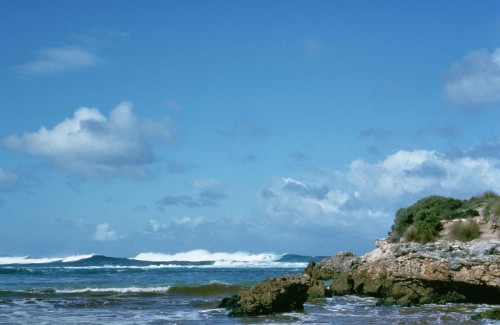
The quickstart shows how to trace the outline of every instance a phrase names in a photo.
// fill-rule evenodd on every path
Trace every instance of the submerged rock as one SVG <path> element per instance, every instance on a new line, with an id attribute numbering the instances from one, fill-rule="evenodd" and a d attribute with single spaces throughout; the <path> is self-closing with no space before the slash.
<path id="1" fill-rule="evenodd" d="M 229 309 L 228 315 L 238 317 L 247 316 L 266 315 L 274 313 L 296 311 L 303 310 L 303 305 L 308 297 L 307 291 L 309 287 L 306 278 L 299 276 L 284 275 L 280 277 L 267 279 L 255 285 L 248 290 L 244 291 L 238 295 L 223 299 L 219 307 Z"/>
<path id="2" fill-rule="evenodd" d="M 500 320 L 500 308 L 495 308 L 495 309 L 483 312 L 475 315 L 470 318 L 473 320 L 489 319 L 494 320 Z"/>

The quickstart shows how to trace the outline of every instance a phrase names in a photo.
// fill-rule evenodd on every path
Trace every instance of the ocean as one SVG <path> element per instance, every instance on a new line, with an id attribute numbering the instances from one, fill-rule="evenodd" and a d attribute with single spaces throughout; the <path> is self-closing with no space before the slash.
<path id="1" fill-rule="evenodd" d="M 267 316 L 244 318 L 229 318 L 226 310 L 216 307 L 222 298 L 232 295 L 268 277 L 274 277 L 286 274 L 300 274 L 309 261 L 320 261 L 322 257 L 287 254 L 211 253 L 201 250 L 170 255 L 155 253 L 145 253 L 129 258 L 121 258 L 90 254 L 60 258 L 45 258 L 0 256 L 0 324 L 254 324 L 455 324 L 478 324 L 470 320 L 471 315 L 494 308 L 493 306 L 472 304 L 427 305 L 418 307 L 376 306 L 376 298 L 347 296 L 309 300 L 305 305 L 304 311 Z M 479 324 L 495 324 L 491 321 L 483 321 Z"/>

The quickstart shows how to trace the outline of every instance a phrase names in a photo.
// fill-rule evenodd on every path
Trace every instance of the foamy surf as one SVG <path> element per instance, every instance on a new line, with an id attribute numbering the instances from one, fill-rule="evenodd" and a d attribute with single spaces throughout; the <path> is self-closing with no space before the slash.
<path id="1" fill-rule="evenodd" d="M 19 257 L 0 257 L 0 265 L 21 264 L 44 264 L 57 262 L 61 262 L 68 263 L 75 262 L 81 260 L 92 258 L 96 254 L 88 254 L 86 255 L 75 255 L 62 258 L 58 257 L 52 258 L 35 258 L 27 256 Z"/>
<path id="2" fill-rule="evenodd" d="M 55 290 L 56 293 L 68 294 L 89 293 L 167 293 L 171 286 L 162 286 L 160 287 L 140 287 L 110 288 L 95 288 L 91 287 L 76 289 L 63 289 Z"/>
<path id="3" fill-rule="evenodd" d="M 159 262 L 170 262 L 179 261 L 196 262 L 211 261 L 215 262 L 222 261 L 245 262 L 269 262 L 278 260 L 283 255 L 279 255 L 268 253 L 252 254 L 245 252 L 237 252 L 233 253 L 221 252 L 211 253 L 207 250 L 199 249 L 200 250 L 195 250 L 173 254 L 153 253 L 154 252 L 146 253 L 141 253 L 131 259 L 140 261 Z"/>

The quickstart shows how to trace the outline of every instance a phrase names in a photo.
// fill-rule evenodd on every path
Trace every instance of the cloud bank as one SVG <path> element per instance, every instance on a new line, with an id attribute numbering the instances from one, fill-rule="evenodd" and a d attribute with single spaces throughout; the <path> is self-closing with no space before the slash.
<path id="1" fill-rule="evenodd" d="M 454 63 L 447 73 L 446 83 L 444 89 L 444 94 L 447 101 L 454 105 L 466 108 L 485 107 L 500 104 L 500 47 L 491 52 L 484 50 L 477 50 L 469 53 L 461 60 Z"/>
<path id="2" fill-rule="evenodd" d="M 174 138 L 173 131 L 170 121 L 166 118 L 160 121 L 154 121 L 146 119 L 141 119 L 132 114 L 132 103 L 124 102 L 111 111 L 108 117 L 104 116 L 98 109 L 83 107 L 76 110 L 73 117 L 64 120 L 51 129 L 43 127 L 37 131 L 20 135 L 11 135 L 4 139 L 3 144 L 9 148 L 25 152 L 37 156 L 46 157 L 52 160 L 60 167 L 89 176 L 116 176 L 136 178 L 148 177 L 150 173 L 146 166 L 155 160 L 152 148 L 152 140 L 159 140 L 165 143 L 172 142 Z"/>

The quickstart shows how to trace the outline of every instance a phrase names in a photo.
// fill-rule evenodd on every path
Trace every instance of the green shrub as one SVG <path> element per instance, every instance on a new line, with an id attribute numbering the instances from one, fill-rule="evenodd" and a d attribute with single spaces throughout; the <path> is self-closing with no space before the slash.
<path id="1" fill-rule="evenodd" d="M 436 211 L 432 209 L 424 209 L 418 211 L 415 217 L 414 223 L 405 230 L 404 237 L 406 241 L 413 241 L 423 243 L 427 243 L 435 240 L 438 235 L 440 230 L 442 230 L 442 225 L 440 221 L 439 217 Z"/>
<path id="2" fill-rule="evenodd" d="M 468 208 L 457 212 L 456 213 L 454 216 L 454 218 L 443 218 L 450 220 L 450 219 L 463 218 L 475 217 L 480 215 L 478 211 L 475 209 Z"/>
<path id="3" fill-rule="evenodd" d="M 464 201 L 452 198 L 440 196 L 429 196 L 418 201 L 409 207 L 399 209 L 396 213 L 393 229 L 393 236 L 398 238 L 404 235 L 408 227 L 416 222 L 417 216 L 419 212 L 426 210 L 425 213 L 437 216 L 437 219 L 455 219 L 458 215 L 457 211 L 463 207 Z M 426 226 L 422 224 L 416 228 L 422 231 Z M 435 221 L 433 225 L 438 225 Z"/>
<path id="4" fill-rule="evenodd" d="M 480 232 L 479 226 L 475 221 L 471 219 L 467 219 L 466 221 L 456 221 L 452 226 L 450 232 L 450 237 L 454 240 L 458 240 L 463 242 L 470 241 L 479 237 L 481 233 Z"/>
<path id="5" fill-rule="evenodd" d="M 478 210 L 482 211 L 483 218 L 487 220 L 490 219 L 500 226 L 500 195 L 492 191 L 486 191 L 480 195 L 472 197 L 467 200 L 462 200 L 446 197 L 434 195 L 422 199 L 407 208 L 402 208 L 397 211 L 395 217 L 388 239 L 391 242 L 397 242 L 402 236 L 408 241 L 415 241 L 423 243 L 435 240 L 442 228 L 440 221 L 475 217 L 480 215 Z M 460 233 L 458 240 L 472 240 L 474 236 L 479 236 L 474 230 L 474 225 L 464 225 L 458 226 L 456 231 Z M 458 229 L 463 227 L 463 231 Z"/>

